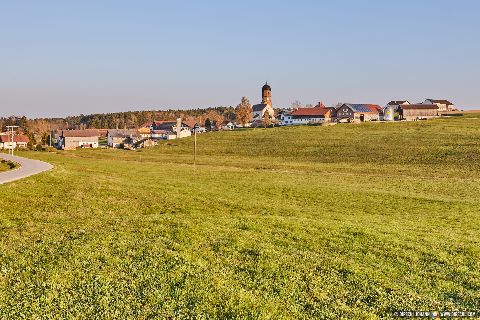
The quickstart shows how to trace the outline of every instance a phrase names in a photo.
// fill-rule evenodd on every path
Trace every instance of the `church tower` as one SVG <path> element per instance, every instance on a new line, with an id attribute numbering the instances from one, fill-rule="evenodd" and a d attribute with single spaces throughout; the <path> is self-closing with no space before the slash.
<path id="1" fill-rule="evenodd" d="M 262 104 L 266 104 L 267 105 L 272 106 L 271 95 L 271 88 L 268 84 L 267 81 L 266 83 L 262 88 Z"/>

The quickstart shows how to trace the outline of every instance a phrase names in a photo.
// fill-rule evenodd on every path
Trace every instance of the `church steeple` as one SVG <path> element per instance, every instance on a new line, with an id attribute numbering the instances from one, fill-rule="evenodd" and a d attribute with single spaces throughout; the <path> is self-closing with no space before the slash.
<path id="1" fill-rule="evenodd" d="M 271 95 L 271 88 L 268 84 L 268 82 L 266 82 L 264 86 L 262 88 L 262 104 L 264 104 L 272 106 Z"/>

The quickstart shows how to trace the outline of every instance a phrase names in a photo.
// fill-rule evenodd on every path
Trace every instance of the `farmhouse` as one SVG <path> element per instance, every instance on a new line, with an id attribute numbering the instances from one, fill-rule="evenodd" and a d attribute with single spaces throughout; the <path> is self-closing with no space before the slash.
<path id="1" fill-rule="evenodd" d="M 141 139 L 140 135 L 136 129 L 109 129 L 107 135 L 107 146 L 115 148 L 120 148 L 126 145 L 132 145 Z"/>
<path id="2" fill-rule="evenodd" d="M 436 105 L 438 108 L 438 112 L 454 111 L 454 104 L 447 100 L 427 99 L 421 104 L 430 105 Z"/>
<path id="3" fill-rule="evenodd" d="M 143 128 L 147 128 L 151 130 L 171 130 L 172 126 L 176 125 L 176 121 L 169 120 L 165 120 L 159 121 L 155 120 L 155 121 L 143 124 L 142 127 Z"/>
<path id="4" fill-rule="evenodd" d="M 407 121 L 411 121 L 434 118 L 438 116 L 438 106 L 434 104 L 411 104 L 409 105 L 404 105 L 400 106 L 399 111 L 400 118 Z"/>
<path id="5" fill-rule="evenodd" d="M 151 133 L 152 135 L 150 128 L 144 127 L 142 127 L 138 129 L 137 128 L 137 132 L 140 137 L 145 139 L 151 137 Z"/>
<path id="6" fill-rule="evenodd" d="M 223 122 L 222 127 L 223 130 L 233 130 L 235 127 L 234 123 L 233 123 L 230 121 L 227 120 Z"/>
<path id="7" fill-rule="evenodd" d="M 337 109 L 334 107 L 327 107 L 321 102 L 320 102 L 315 106 L 319 108 L 324 108 L 330 110 L 330 118 L 333 120 L 336 116 Z"/>
<path id="8" fill-rule="evenodd" d="M 182 138 L 186 137 L 191 136 L 191 129 L 192 131 L 195 124 L 195 122 L 191 121 L 182 121 L 180 118 L 175 121 L 171 120 L 163 121 L 154 121 L 151 123 L 147 123 L 142 126 L 142 128 L 149 128 L 152 133 L 152 137 L 156 138 L 155 132 L 159 133 L 160 132 L 165 133 L 165 137 L 172 135 L 168 133 L 174 133 L 178 138 Z M 180 126 L 180 130 L 177 134 L 177 128 L 178 124 Z"/>
<path id="9" fill-rule="evenodd" d="M 337 112 L 336 117 L 338 122 L 357 122 L 372 121 L 376 121 L 380 119 L 381 110 L 382 110 L 380 106 L 371 104 L 352 104 L 346 103 L 341 106 L 337 108 Z"/>
<path id="10" fill-rule="evenodd" d="M 316 107 L 312 108 L 298 108 L 294 109 L 291 113 L 285 113 L 281 115 L 281 125 L 295 125 L 308 124 L 323 123 L 330 122 L 331 116 L 330 118 L 331 112 L 329 109 L 321 107 Z"/>
<path id="11" fill-rule="evenodd" d="M 101 134 L 98 130 L 94 129 L 87 129 L 83 130 L 63 130 L 59 139 L 59 143 L 58 147 L 67 150 L 71 150 L 75 149 L 79 147 L 84 148 L 98 148 L 98 144 L 99 138 Z"/>
<path id="12" fill-rule="evenodd" d="M 29 141 L 28 137 L 24 135 L 14 135 L 13 138 L 13 143 L 11 135 L 7 134 L 1 134 L 0 137 L 0 149 L 9 149 L 22 148 L 26 148 Z"/>

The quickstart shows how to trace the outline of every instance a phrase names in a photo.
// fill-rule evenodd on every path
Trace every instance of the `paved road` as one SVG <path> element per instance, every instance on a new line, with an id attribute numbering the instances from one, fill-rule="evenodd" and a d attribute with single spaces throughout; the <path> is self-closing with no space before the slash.
<path id="1" fill-rule="evenodd" d="M 53 166 L 45 162 L 15 156 L 7 155 L 9 154 L 0 153 L 0 159 L 10 160 L 20 164 L 20 168 L 13 170 L 0 173 L 0 184 L 2 184 L 13 181 L 25 178 L 45 171 L 52 170 Z"/>

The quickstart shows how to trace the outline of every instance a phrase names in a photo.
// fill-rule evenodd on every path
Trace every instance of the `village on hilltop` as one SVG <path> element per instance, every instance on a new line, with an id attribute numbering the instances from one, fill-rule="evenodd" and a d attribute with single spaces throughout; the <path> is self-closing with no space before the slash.
<path id="1" fill-rule="evenodd" d="M 406 100 L 389 102 L 383 107 L 375 104 L 359 103 L 339 103 L 335 106 L 329 107 L 320 102 L 315 106 L 305 107 L 295 105 L 288 109 L 275 109 L 272 102 L 272 87 L 266 82 L 261 89 L 261 103 L 251 106 L 247 99 L 243 98 L 241 104 L 236 108 L 237 116 L 237 121 L 212 119 L 207 118 L 202 121 L 195 119 L 188 119 L 156 120 L 147 122 L 136 128 L 99 128 L 57 129 L 49 134 L 48 145 L 58 149 L 69 150 L 80 148 L 93 148 L 104 147 L 128 149 L 133 150 L 157 145 L 159 141 L 185 138 L 195 133 L 201 133 L 218 130 L 231 130 L 245 128 L 303 125 L 333 125 L 343 123 L 410 121 L 424 120 L 449 115 L 449 112 L 458 111 L 450 101 L 439 99 L 427 99 L 420 103 L 411 103 Z M 27 148 L 32 138 L 21 132 L 10 133 L 3 131 L 0 135 L 0 149 L 8 149 Z"/>

